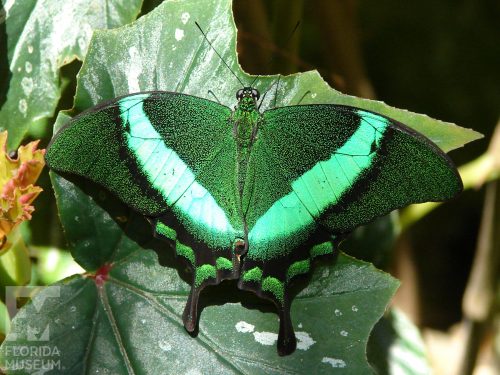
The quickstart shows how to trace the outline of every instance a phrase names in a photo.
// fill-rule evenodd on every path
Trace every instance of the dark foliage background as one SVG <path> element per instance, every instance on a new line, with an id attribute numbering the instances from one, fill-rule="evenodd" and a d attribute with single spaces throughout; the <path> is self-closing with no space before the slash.
<path id="1" fill-rule="evenodd" d="M 395 0 L 368 1 L 364 0 L 333 1 L 323 0 L 295 1 L 259 1 L 235 0 L 234 5 L 239 34 L 238 43 L 241 63 L 246 70 L 254 74 L 295 72 L 315 68 L 335 88 L 348 94 L 381 100 L 391 105 L 421 113 L 482 132 L 486 137 L 450 154 L 458 167 L 485 153 L 499 117 L 500 89 L 500 26 L 500 2 L 492 0 L 436 1 L 403 2 Z M 466 191 L 456 200 L 443 205 L 408 228 L 399 239 L 388 269 L 403 282 L 395 300 L 397 305 L 410 315 L 418 325 L 444 331 L 463 320 L 462 301 L 476 251 L 485 191 L 483 187 Z M 463 372 L 471 371 L 473 360 L 464 359 Z M 290 33 L 299 19 L 300 25 L 290 38 Z"/>

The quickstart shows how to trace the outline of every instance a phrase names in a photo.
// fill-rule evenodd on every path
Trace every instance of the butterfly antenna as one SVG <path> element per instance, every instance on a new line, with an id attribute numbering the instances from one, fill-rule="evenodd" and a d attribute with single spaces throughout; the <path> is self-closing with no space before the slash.
<path id="1" fill-rule="evenodd" d="M 300 24 L 300 20 L 298 20 L 294 27 L 287 38 L 284 44 L 286 46 L 295 33 L 298 28 Z M 262 76 L 261 75 L 257 75 L 251 83 L 250 87 L 254 87 L 253 86 L 258 78 Z M 268 60 L 266 64 L 268 67 L 274 59 L 274 56 L 271 56 Z"/>
<path id="2" fill-rule="evenodd" d="M 300 19 L 295 25 L 292 31 L 286 40 L 285 45 L 287 45 L 290 40 L 297 30 L 300 24 Z M 260 74 L 256 76 L 255 77 L 250 85 L 250 87 L 254 87 L 253 86 L 257 80 L 262 76 Z M 269 66 L 273 60 L 273 56 L 271 56 L 267 61 L 266 65 Z M 262 101 L 266 95 L 264 94 L 261 101 L 262 103 Z M 279 81 L 279 76 L 278 79 Z M 266 93 L 267 95 L 267 90 Z"/>
<path id="3" fill-rule="evenodd" d="M 260 104 L 259 104 L 258 108 L 260 111 L 260 108 L 263 103 L 265 98 L 269 92 L 270 92 L 272 88 L 276 83 L 275 81 L 274 83 L 272 83 L 270 87 L 265 91 L 260 100 Z"/>
<path id="4" fill-rule="evenodd" d="M 310 94 L 311 94 L 311 91 L 309 90 L 305 92 L 301 98 L 297 103 L 296 105 L 300 105 L 300 104 L 305 97 Z"/>
<path id="5" fill-rule="evenodd" d="M 274 100 L 274 108 L 276 108 L 278 92 L 279 83 L 281 78 L 281 74 L 278 74 L 278 79 L 276 85 Z"/>
<path id="6" fill-rule="evenodd" d="M 215 94 L 212 90 L 208 90 L 208 94 L 213 96 L 219 104 L 222 104 Z"/>
<path id="7" fill-rule="evenodd" d="M 281 78 L 282 74 L 278 74 L 278 78 L 276 82 L 272 84 L 270 88 L 266 91 L 266 94 L 270 91 L 273 85 L 276 84 L 273 109 L 274 108 L 276 108 L 279 85 Z M 287 45 L 288 43 L 295 33 L 300 25 L 300 20 L 298 20 L 295 25 L 294 27 L 288 36 L 284 45 Z M 272 61 L 274 57 L 275 56 L 271 56 L 271 57 L 268 62 L 268 66 Z M 259 76 L 257 76 L 252 83 L 252 87 L 255 81 Z M 265 94 L 263 97 L 264 98 Z M 260 105 L 259 108 L 260 110 Z"/>
<path id="8" fill-rule="evenodd" d="M 246 87 L 245 86 L 238 76 L 235 74 L 226 62 L 214 47 L 210 41 L 205 33 L 200 26 L 196 20 L 195 23 L 198 28 L 210 46 L 221 60 L 228 69 L 239 82 L 242 86 L 242 87 Z"/>

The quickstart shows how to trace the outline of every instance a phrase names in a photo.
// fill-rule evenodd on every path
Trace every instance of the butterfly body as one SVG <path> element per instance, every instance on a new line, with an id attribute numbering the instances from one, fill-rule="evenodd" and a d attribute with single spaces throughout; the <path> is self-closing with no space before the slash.
<path id="1" fill-rule="evenodd" d="M 247 86 L 237 92 L 238 104 L 235 109 L 201 98 L 172 92 L 149 92 L 133 94 L 111 100 L 74 118 L 54 136 L 46 155 L 48 166 L 57 171 L 81 175 L 102 185 L 131 207 L 150 219 L 155 235 L 173 244 L 177 255 L 185 259 L 193 271 L 192 288 L 183 317 L 187 331 L 196 330 L 199 294 L 205 286 L 217 284 L 226 279 L 237 279 L 239 287 L 271 300 L 276 304 L 280 318 L 278 348 L 279 354 L 288 354 L 295 349 L 296 343 L 290 316 L 289 286 L 294 277 L 310 272 L 312 259 L 318 256 L 332 254 L 340 239 L 357 227 L 393 210 L 412 203 L 450 199 L 460 192 L 462 185 L 455 168 L 446 155 L 427 139 L 390 118 L 358 108 L 329 104 L 301 105 L 277 108 L 261 112 L 258 108 L 259 92 Z"/>

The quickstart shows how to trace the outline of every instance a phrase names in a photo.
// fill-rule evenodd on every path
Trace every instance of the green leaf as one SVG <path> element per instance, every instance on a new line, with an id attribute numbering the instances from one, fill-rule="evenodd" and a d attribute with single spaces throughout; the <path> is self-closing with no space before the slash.
<path id="1" fill-rule="evenodd" d="M 206 307 L 203 312 L 198 337 L 191 338 L 181 324 L 182 306 L 188 296 L 168 284 L 170 269 L 158 265 L 152 251 L 138 250 L 131 262 L 118 263 L 112 270 L 110 280 L 101 288 L 96 287 L 94 280 L 82 277 L 74 277 L 44 289 L 34 297 L 33 302 L 24 307 L 12 321 L 12 328 L 0 350 L 0 366 L 8 370 L 16 363 L 40 360 L 58 362 L 57 373 L 106 373 L 144 373 L 159 374 L 168 369 L 170 373 L 188 373 L 253 374 L 257 373 L 278 374 L 306 373 L 313 367 L 317 374 L 330 373 L 337 367 L 342 368 L 346 374 L 364 374 L 370 372 L 365 356 L 365 347 L 368 333 L 394 290 L 395 284 L 388 276 L 374 270 L 371 266 L 340 256 L 335 271 L 325 267 L 318 268 L 312 284 L 297 297 L 292 309 L 296 322 L 298 349 L 293 355 L 284 358 L 277 355 L 275 345 L 278 325 L 276 315 L 269 312 L 268 306 L 253 305 L 251 309 L 234 302 Z M 30 355 L 16 354 L 15 347 L 29 347 Z M 40 354 L 30 348 L 48 347 L 51 354 Z M 47 341 L 37 341 L 48 328 L 49 336 Z M 373 282 L 374 286 L 358 285 L 363 281 Z"/>
<path id="2" fill-rule="evenodd" d="M 8 241 L 6 248 L 0 252 L 0 296 L 4 296 L 6 286 L 17 286 L 26 285 L 30 280 L 32 266 L 28 250 L 20 232 L 19 227 L 17 227 L 9 234 Z"/>
<path id="3" fill-rule="evenodd" d="M 37 258 L 37 263 L 35 268 L 36 278 L 39 283 L 46 285 L 54 283 L 66 277 L 84 272 L 84 271 L 74 260 L 69 252 L 53 247 L 32 246 L 31 247 Z"/>
<path id="4" fill-rule="evenodd" d="M 10 329 L 10 318 L 8 310 L 6 306 L 3 301 L 0 300 L 0 344 L 4 340 L 6 336 Z"/>
<path id="5" fill-rule="evenodd" d="M 9 147 L 15 149 L 31 126 L 43 126 L 53 115 L 61 94 L 61 83 L 59 79 L 60 68 L 76 58 L 82 60 L 86 53 L 93 30 L 100 29 L 113 28 L 133 21 L 139 12 L 142 0 L 134 0 L 125 2 L 114 0 L 101 0 L 89 2 L 88 0 L 76 0 L 67 2 L 26 0 L 26 1 L 7 1 L 4 6 L 5 20 L 0 19 L 1 32 L 6 34 L 6 45 L 0 51 L 8 61 L 4 65 L 9 65 L 9 76 L 1 78 L 10 80 L 7 98 L 0 110 L 0 128 L 9 130 Z"/>
<path id="6" fill-rule="evenodd" d="M 35 302 L 25 307 L 13 322 L 12 333 L 17 336 L 16 342 L 6 341 L 1 350 L 2 364 L 6 368 L 14 358 L 12 345 L 37 345 L 29 340 L 26 321 L 36 322 L 35 332 L 43 332 L 49 323 L 51 336 L 47 346 L 60 349 L 53 359 L 60 359 L 67 372 L 104 370 L 121 373 L 128 371 L 157 373 L 167 368 L 175 372 L 189 371 L 235 373 L 265 373 L 304 372 L 313 367 L 320 373 L 330 373 L 335 367 L 344 367 L 346 373 L 365 373 L 369 371 L 365 350 L 370 330 L 382 314 L 397 285 L 395 280 L 368 264 L 340 254 L 335 264 L 324 264 L 317 268 L 309 285 L 298 294 L 291 306 L 299 343 L 297 352 L 288 358 L 279 358 L 275 348 L 278 326 L 277 318 L 272 306 L 248 293 L 239 292 L 233 283 L 225 283 L 204 293 L 205 300 L 197 338 L 191 338 L 182 327 L 181 313 L 189 291 L 188 275 L 167 244 L 152 238 L 150 225 L 100 188 L 82 179 L 76 179 L 77 185 L 54 174 L 52 178 L 62 222 L 75 260 L 86 269 L 93 271 L 105 264 L 112 264 L 109 279 L 99 288 L 93 278 L 74 277 L 59 284 L 60 298 L 45 298 L 49 292 L 43 291 L 36 297 L 44 301 L 43 308 L 37 312 Z M 89 50 L 95 65 L 84 64 L 78 85 L 78 103 L 95 101 L 136 90 L 154 89 L 141 80 L 172 81 L 170 89 L 204 95 L 195 77 L 211 77 L 207 82 L 219 80 L 219 88 L 229 82 L 228 74 L 196 29 L 188 31 L 188 26 L 193 28 L 192 20 L 225 30 L 216 43 L 231 43 L 232 64 L 235 69 L 234 30 L 229 1 L 217 3 L 223 8 L 199 8 L 199 2 L 165 3 L 134 26 L 142 30 L 130 33 L 129 27 L 114 32 L 111 40 L 101 41 L 110 34 L 100 33 Z M 121 63 L 125 70 L 112 65 L 104 66 L 95 59 L 99 49 L 118 55 L 107 64 Z M 230 103 L 238 86 L 237 81 L 217 94 L 220 100 Z M 169 53 L 141 49 L 158 47 L 156 40 L 169 47 Z M 175 64 L 180 70 L 164 69 L 155 73 L 146 70 Z M 154 57 L 148 64 L 136 62 L 147 52 Z M 176 21 L 167 28 L 159 26 L 172 19 Z M 197 353 L 191 360 L 185 361 L 186 353 Z M 138 43 L 141 39 L 155 38 L 149 43 Z M 56 127 L 68 118 L 60 115 Z M 181 90 L 176 81 L 193 91 Z M 179 39 L 173 47 L 168 37 L 175 39 Z M 269 84 L 274 80 L 268 77 L 261 79 Z M 181 29 L 186 29 L 184 37 L 180 39 Z M 176 56 L 175 51 L 185 51 Z"/>
<path id="7" fill-rule="evenodd" d="M 41 355 L 15 356 L 13 347 L 17 345 L 32 347 L 42 344 L 29 336 L 30 332 L 42 333 L 49 324 L 50 339 L 42 343 L 58 353 L 50 355 L 60 363 L 59 373 L 97 372 L 127 373 L 197 372 L 208 373 L 305 373 L 314 369 L 315 373 L 330 373 L 341 367 L 345 374 L 369 373 L 365 350 L 369 334 L 398 285 L 394 279 L 368 264 L 339 253 L 335 263 L 323 263 L 315 269 L 309 285 L 299 284 L 291 310 L 299 343 L 297 351 L 287 358 L 277 357 L 274 340 L 278 329 L 277 315 L 269 304 L 237 289 L 232 282 L 205 290 L 198 337 L 191 338 L 182 327 L 181 313 L 188 294 L 190 276 L 165 242 L 153 239 L 149 223 L 129 210 L 105 191 L 85 180 L 74 178 L 71 182 L 53 174 L 53 182 L 61 218 L 74 259 L 86 270 L 95 271 L 106 264 L 111 264 L 109 279 L 97 282 L 91 275 L 73 277 L 56 284 L 59 295 L 54 299 L 54 289 L 45 289 L 14 318 L 11 334 L 0 350 L 0 366 L 7 367 L 15 360 L 37 359 Z M 221 102 L 231 107 L 236 104 L 235 93 L 241 86 L 217 56 L 194 25 L 198 21 L 219 53 L 244 84 L 250 84 L 254 79 L 240 70 L 237 61 L 235 43 L 236 31 L 231 15 L 231 1 L 166 1 L 132 25 L 115 30 L 96 32 L 79 75 L 75 105 L 77 113 L 103 100 L 132 92 L 158 89 L 181 92 L 212 99 L 207 90 L 212 90 Z M 330 88 L 315 71 L 282 78 L 276 100 L 277 106 L 296 104 L 307 91 L 312 91 L 302 102 L 349 104 L 381 112 L 422 130 L 447 151 L 477 138 L 477 133 L 371 101 L 346 96 Z M 277 77 L 258 77 L 254 85 L 264 94 L 276 81 Z M 262 109 L 274 106 L 274 95 L 271 91 L 266 97 Z M 68 117 L 60 114 L 57 127 Z"/>
<path id="8" fill-rule="evenodd" d="M 100 287 L 94 278 L 82 276 L 72 277 L 41 291 L 13 320 L 11 332 L 0 350 L 0 365 L 8 369 L 17 361 L 38 359 L 53 360 L 62 373 L 101 372 L 106 369 L 111 373 L 162 373 L 166 368 L 175 373 L 236 373 L 243 374 L 266 373 L 304 373 L 313 367 L 316 373 L 330 373 L 341 366 L 346 374 L 370 373 L 365 351 L 370 330 L 383 312 L 398 283 L 371 265 L 340 254 L 334 264 L 323 264 L 317 267 L 308 286 L 299 292 L 292 305 L 292 314 L 298 339 L 298 350 L 286 359 L 278 356 L 275 349 L 278 327 L 277 317 L 272 306 L 248 293 L 238 291 L 234 283 L 226 283 L 207 291 L 197 337 L 191 338 L 182 326 L 182 313 L 189 291 L 184 270 L 166 243 L 152 239 L 148 223 L 90 184 L 81 189 L 61 177 L 53 175 L 61 216 L 69 242 L 76 244 L 74 255 L 79 260 L 96 259 L 112 265 L 108 280 Z M 50 348 L 52 355 L 14 355 L 16 347 L 35 347 L 43 345 Z M 50 333 L 49 341 L 32 341 L 48 328 Z M 30 332 L 37 332 L 38 336 L 29 338 Z"/>

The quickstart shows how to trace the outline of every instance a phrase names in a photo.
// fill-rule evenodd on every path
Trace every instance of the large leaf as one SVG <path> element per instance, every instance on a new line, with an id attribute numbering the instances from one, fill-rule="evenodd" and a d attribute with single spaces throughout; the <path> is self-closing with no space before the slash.
<path id="1" fill-rule="evenodd" d="M 369 333 L 397 287 L 397 281 L 368 264 L 340 254 L 334 264 L 323 264 L 317 267 L 310 283 L 294 300 L 292 310 L 299 347 L 293 355 L 283 358 L 276 354 L 277 317 L 270 305 L 236 289 L 235 284 L 227 283 L 207 291 L 197 339 L 190 337 L 182 326 L 181 314 L 189 291 L 182 266 L 173 256 L 173 251 L 162 242 L 152 239 L 148 223 L 93 185 L 83 183 L 84 191 L 60 176 L 52 175 L 62 217 L 69 243 L 79 245 L 74 249 L 77 259 L 92 258 L 112 266 L 107 274 L 106 266 L 97 272 L 97 278 L 76 276 L 42 290 L 13 320 L 11 332 L 0 351 L 0 366 L 8 370 L 34 359 L 53 361 L 55 370 L 73 374 L 87 372 L 155 374 L 164 373 L 257 373 L 280 374 L 307 373 L 311 368 L 316 373 L 330 373 L 339 366 L 348 374 L 370 373 L 370 367 L 366 361 L 365 348 Z M 36 348 L 42 346 L 50 349 L 31 350 L 29 355 L 18 352 L 20 347 Z M 48 341 L 35 341 L 43 338 Z"/>
<path id="2" fill-rule="evenodd" d="M 132 213 L 102 189 L 82 180 L 69 181 L 57 176 L 52 176 L 61 217 L 73 255 L 80 265 L 90 271 L 97 271 L 97 277 L 75 277 L 56 284 L 59 298 L 47 298 L 55 293 L 53 288 L 44 290 L 14 318 L 12 331 L 0 352 L 2 367 L 12 366 L 15 357 L 13 346 L 39 346 L 34 340 L 50 326 L 48 341 L 42 343 L 52 349 L 51 357 L 60 360 L 61 371 L 68 373 L 94 372 L 131 373 L 276 373 L 332 372 L 339 367 L 347 374 L 369 373 L 365 349 L 370 330 L 381 315 L 397 284 L 395 280 L 367 264 L 341 254 L 334 263 L 323 264 L 316 268 L 309 286 L 302 290 L 300 283 L 291 309 L 299 342 L 297 352 L 286 358 L 278 357 L 274 348 L 278 322 L 271 306 L 247 293 L 240 292 L 229 282 L 206 291 L 198 338 L 191 338 L 183 329 L 180 316 L 187 297 L 189 276 L 166 244 L 152 239 L 150 226 L 144 219 Z M 196 20 L 204 27 L 218 52 L 244 84 L 250 84 L 254 79 L 240 70 L 235 53 L 235 29 L 230 10 L 230 1 L 187 1 L 167 1 L 131 26 L 111 31 L 96 31 L 79 77 L 75 105 L 77 113 L 105 99 L 132 92 L 158 89 L 176 91 L 214 99 L 207 92 L 211 89 L 221 102 L 232 107 L 236 104 L 235 93 L 241 86 L 217 56 L 194 25 Z M 309 90 L 302 103 L 342 103 L 378 111 L 423 131 L 447 151 L 477 138 L 477 133 L 419 115 L 395 109 L 378 102 L 346 96 L 330 88 L 315 71 L 281 78 L 276 105 L 295 104 Z M 263 94 L 276 81 L 276 77 L 259 77 L 255 84 Z M 263 109 L 274 105 L 274 92 L 270 92 L 263 103 Z M 29 359 L 42 357 L 31 353 Z M 59 116 L 59 125 L 67 118 Z"/>
<path id="3" fill-rule="evenodd" d="M 59 79 L 59 68 L 77 58 L 83 61 L 94 29 L 114 28 L 130 22 L 136 18 L 143 0 L 122 1 L 118 0 L 82 0 L 64 1 L 38 0 L 10 1 L 2 0 L 2 12 L 0 12 L 0 36 L 7 44 L 0 46 L 0 64 L 4 66 L 8 65 L 8 75 L 0 77 L 5 83 L 0 85 L 0 90 L 8 88 L 8 93 L 0 93 L 0 127 L 9 130 L 9 146 L 15 149 L 31 125 L 42 126 L 53 115 L 61 94 L 61 83 Z M 1 98 L 7 95 L 5 104 Z"/>

